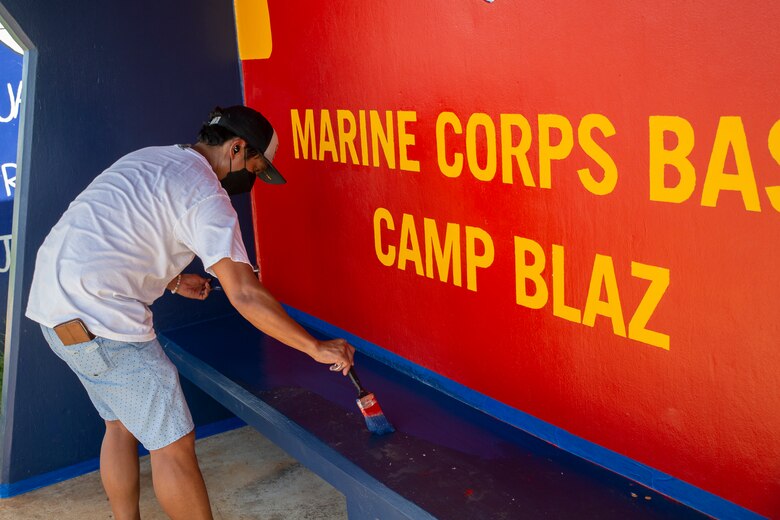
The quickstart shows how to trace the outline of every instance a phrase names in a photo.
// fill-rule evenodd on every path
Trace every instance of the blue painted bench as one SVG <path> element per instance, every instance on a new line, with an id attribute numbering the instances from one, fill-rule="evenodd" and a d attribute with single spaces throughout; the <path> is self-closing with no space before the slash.
<path id="1" fill-rule="evenodd" d="M 607 518 L 622 519 L 708 518 L 702 514 L 641 485 L 584 460 L 494 418 L 365 355 L 356 354 L 356 367 L 365 386 L 376 394 L 384 412 L 398 431 L 382 437 L 371 436 L 355 403 L 355 392 L 348 379 L 332 373 L 324 366 L 260 333 L 237 314 L 161 333 L 160 341 L 182 375 L 346 495 L 349 519 L 429 519 Z M 311 331 L 316 337 L 326 337 L 321 332 Z"/>

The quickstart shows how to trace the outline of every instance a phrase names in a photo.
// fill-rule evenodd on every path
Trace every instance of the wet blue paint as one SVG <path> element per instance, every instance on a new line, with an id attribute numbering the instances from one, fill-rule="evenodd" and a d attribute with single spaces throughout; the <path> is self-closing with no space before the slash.
<path id="1" fill-rule="evenodd" d="M 754 520 L 764 517 L 722 498 L 627 457 L 586 440 L 455 382 L 315 317 L 291 307 L 285 306 L 289 314 L 299 322 L 319 331 L 326 337 L 343 337 L 367 355 L 437 390 L 571 453 L 646 486 L 706 514 L 719 518 Z"/>
<path id="2" fill-rule="evenodd" d="M 639 484 L 571 454 L 484 413 L 370 357 L 357 354 L 356 359 L 364 385 L 376 395 L 388 419 L 396 426 L 396 433 L 380 437 L 370 435 L 354 402 L 354 389 L 347 379 L 259 332 L 237 314 L 164 333 L 168 339 L 289 418 L 383 484 L 438 518 L 527 518 L 532 517 L 667 518 L 704 518 L 704 515 Z"/>

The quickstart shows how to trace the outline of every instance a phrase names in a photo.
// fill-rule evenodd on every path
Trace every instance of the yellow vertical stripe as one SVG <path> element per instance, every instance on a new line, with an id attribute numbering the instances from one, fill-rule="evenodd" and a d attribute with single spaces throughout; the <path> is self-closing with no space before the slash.
<path id="1" fill-rule="evenodd" d="M 272 39 L 269 12 L 267 0 L 234 0 L 234 11 L 236 22 L 239 56 L 241 60 L 266 59 L 270 57 L 272 49 Z"/>

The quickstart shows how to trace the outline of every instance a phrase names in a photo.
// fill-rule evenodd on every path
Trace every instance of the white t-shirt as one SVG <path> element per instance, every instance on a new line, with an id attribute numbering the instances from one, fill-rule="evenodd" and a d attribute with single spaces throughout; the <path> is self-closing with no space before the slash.
<path id="1" fill-rule="evenodd" d="M 212 276 L 211 266 L 226 257 L 239 262 L 250 263 L 241 236 L 237 215 L 209 163 L 195 150 L 174 146 L 143 148 L 123 157 L 96 178 L 72 203 L 46 238 L 38 252 L 26 316 L 50 328 L 76 317 L 82 319 L 92 333 L 118 341 L 139 342 L 152 340 L 156 337 L 149 305 L 163 294 L 168 283 L 198 255 L 206 269 Z"/>

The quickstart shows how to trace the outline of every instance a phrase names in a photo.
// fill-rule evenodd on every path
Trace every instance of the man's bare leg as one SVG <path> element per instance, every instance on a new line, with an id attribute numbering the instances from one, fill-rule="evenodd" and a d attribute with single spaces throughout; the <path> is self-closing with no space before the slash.
<path id="1" fill-rule="evenodd" d="M 108 496 L 113 513 L 116 520 L 140 520 L 139 501 L 139 469 L 138 444 L 136 439 L 124 426 L 120 421 L 106 421 L 106 430 L 101 448 L 100 463 L 100 473 L 104 488 Z"/>
<path id="2" fill-rule="evenodd" d="M 194 431 L 171 444 L 158 450 L 151 451 L 152 476 L 155 493 L 160 504 L 168 516 L 173 520 L 212 520 L 212 515 L 205 483 L 199 468 L 194 447 L 195 436 Z"/>

